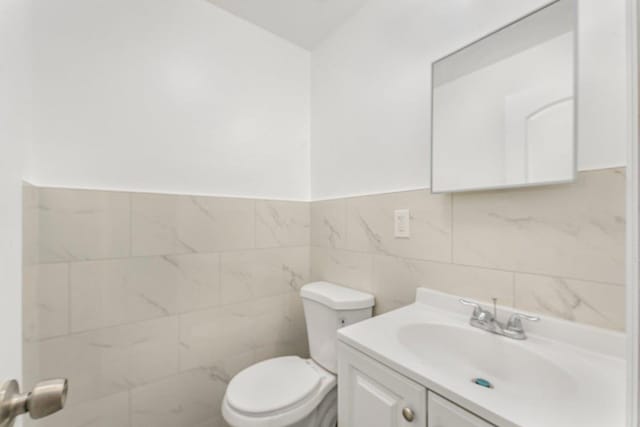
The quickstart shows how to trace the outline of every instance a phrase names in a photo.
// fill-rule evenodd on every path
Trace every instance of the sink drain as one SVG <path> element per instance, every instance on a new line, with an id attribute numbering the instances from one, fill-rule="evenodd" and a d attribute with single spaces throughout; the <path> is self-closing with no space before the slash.
<path id="1" fill-rule="evenodd" d="M 472 381 L 475 384 L 482 387 L 492 389 L 494 388 L 492 383 L 489 381 L 485 379 L 481 378 L 473 378 Z"/>

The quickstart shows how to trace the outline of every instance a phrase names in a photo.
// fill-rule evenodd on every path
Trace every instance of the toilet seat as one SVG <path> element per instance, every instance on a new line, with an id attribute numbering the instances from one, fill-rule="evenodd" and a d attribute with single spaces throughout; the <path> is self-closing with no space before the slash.
<path id="1" fill-rule="evenodd" d="M 286 426 L 297 422 L 312 412 L 336 385 L 336 377 L 311 360 L 306 360 L 296 356 L 287 356 L 259 362 L 236 375 L 229 383 L 222 406 L 224 417 L 231 425 L 246 427 Z"/>
<path id="2" fill-rule="evenodd" d="M 265 415 L 284 410 L 293 406 L 314 392 L 320 386 L 320 374 L 308 363 L 296 356 L 290 356 L 271 359 L 255 364 L 236 375 L 230 383 L 227 389 L 227 397 L 229 405 L 237 411 L 254 415 Z"/>

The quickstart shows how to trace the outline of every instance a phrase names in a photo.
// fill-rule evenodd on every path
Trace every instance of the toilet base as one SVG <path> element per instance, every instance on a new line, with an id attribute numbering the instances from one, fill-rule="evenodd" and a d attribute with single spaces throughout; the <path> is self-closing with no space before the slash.
<path id="1" fill-rule="evenodd" d="M 305 418 L 291 425 L 282 427 L 337 427 L 337 387 L 328 393 L 315 410 Z"/>

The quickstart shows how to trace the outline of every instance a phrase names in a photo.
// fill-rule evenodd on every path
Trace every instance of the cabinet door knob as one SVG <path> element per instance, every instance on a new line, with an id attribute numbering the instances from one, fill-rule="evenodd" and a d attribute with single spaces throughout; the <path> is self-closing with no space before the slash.
<path id="1" fill-rule="evenodd" d="M 411 408 L 406 407 L 402 410 L 402 414 L 405 420 L 409 422 L 411 422 L 413 421 L 415 417 L 414 413 Z"/>

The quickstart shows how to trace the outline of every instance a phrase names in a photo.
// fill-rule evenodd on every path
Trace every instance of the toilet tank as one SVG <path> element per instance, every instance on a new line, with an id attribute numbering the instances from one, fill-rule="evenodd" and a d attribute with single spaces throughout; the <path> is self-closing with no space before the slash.
<path id="1" fill-rule="evenodd" d="M 315 282 L 306 285 L 301 288 L 311 358 L 317 363 L 332 373 L 337 373 L 337 330 L 342 327 L 347 326 L 371 317 L 374 304 L 374 295 L 325 282 Z"/>

